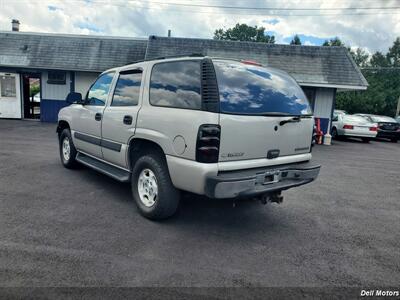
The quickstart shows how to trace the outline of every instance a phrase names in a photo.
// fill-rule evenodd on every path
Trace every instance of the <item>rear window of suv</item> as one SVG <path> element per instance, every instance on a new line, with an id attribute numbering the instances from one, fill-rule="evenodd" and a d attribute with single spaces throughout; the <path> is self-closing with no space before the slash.
<path id="1" fill-rule="evenodd" d="M 304 93 L 294 79 L 287 74 L 278 70 L 268 69 L 262 67 L 231 61 L 213 60 L 216 73 L 220 97 L 220 109 L 221 113 L 243 114 L 256 115 L 310 115 L 312 112 L 308 101 Z"/>

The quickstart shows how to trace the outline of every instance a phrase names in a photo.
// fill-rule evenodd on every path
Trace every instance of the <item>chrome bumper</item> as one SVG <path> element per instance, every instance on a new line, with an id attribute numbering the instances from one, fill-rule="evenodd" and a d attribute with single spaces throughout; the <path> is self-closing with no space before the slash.
<path id="1" fill-rule="evenodd" d="M 320 165 L 312 165 L 309 163 L 299 163 L 296 164 L 276 166 L 269 168 L 261 168 L 232 172 L 222 172 L 214 177 L 207 178 L 206 183 L 206 195 L 211 198 L 230 198 L 256 196 L 261 194 L 277 192 L 308 183 L 316 179 L 320 170 Z"/>

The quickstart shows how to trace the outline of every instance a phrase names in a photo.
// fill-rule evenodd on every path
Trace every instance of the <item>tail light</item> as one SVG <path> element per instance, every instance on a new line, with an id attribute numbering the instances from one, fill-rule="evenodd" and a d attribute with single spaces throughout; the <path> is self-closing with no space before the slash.
<path id="1" fill-rule="evenodd" d="M 371 127 L 370 126 L 369 131 L 378 131 L 378 128 L 376 127 Z"/>
<path id="2" fill-rule="evenodd" d="M 352 125 L 345 125 L 344 124 L 343 129 L 354 129 L 354 126 Z"/>
<path id="3" fill-rule="evenodd" d="M 196 146 L 196 161 L 204 163 L 214 163 L 218 162 L 220 142 L 220 132 L 221 130 L 219 125 L 209 124 L 204 124 L 199 127 Z"/>

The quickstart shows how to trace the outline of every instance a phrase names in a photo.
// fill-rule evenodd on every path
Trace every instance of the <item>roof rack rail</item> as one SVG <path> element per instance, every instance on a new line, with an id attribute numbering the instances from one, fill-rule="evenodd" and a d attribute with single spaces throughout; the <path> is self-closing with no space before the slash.
<path id="1" fill-rule="evenodd" d="M 199 53 L 192 53 L 190 54 L 182 54 L 178 55 L 164 56 L 151 58 L 147 58 L 140 60 L 134 61 L 127 64 L 132 64 L 141 62 L 157 60 L 168 59 L 173 58 L 190 57 L 205 57 L 206 55 Z"/>
<path id="2" fill-rule="evenodd" d="M 183 54 L 177 55 L 165 56 L 157 57 L 153 58 L 145 59 L 145 61 L 155 60 L 168 59 L 173 58 L 190 57 L 205 57 L 205 55 L 200 53 L 192 53 L 190 54 Z"/>

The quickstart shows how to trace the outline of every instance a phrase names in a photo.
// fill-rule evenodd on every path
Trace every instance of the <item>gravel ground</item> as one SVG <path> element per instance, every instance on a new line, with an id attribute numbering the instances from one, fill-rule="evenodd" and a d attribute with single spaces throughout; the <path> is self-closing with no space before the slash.
<path id="1" fill-rule="evenodd" d="M 335 141 L 333 146 L 316 146 L 313 151 L 314 161 L 323 165 L 317 181 L 305 186 L 286 191 L 283 204 L 262 205 L 253 201 L 241 201 L 234 208 L 231 201 L 212 200 L 190 195 L 185 195 L 177 217 L 161 222 L 152 222 L 140 216 L 131 198 L 129 185 L 120 183 L 84 167 L 73 171 L 63 168 L 59 160 L 55 125 L 29 121 L 0 120 L 0 286 L 24 286 L 83 287 L 87 286 L 258 287 L 337 287 L 348 286 L 359 287 L 398 286 L 400 279 L 400 144 L 374 141 L 367 145 L 356 141 Z"/>

